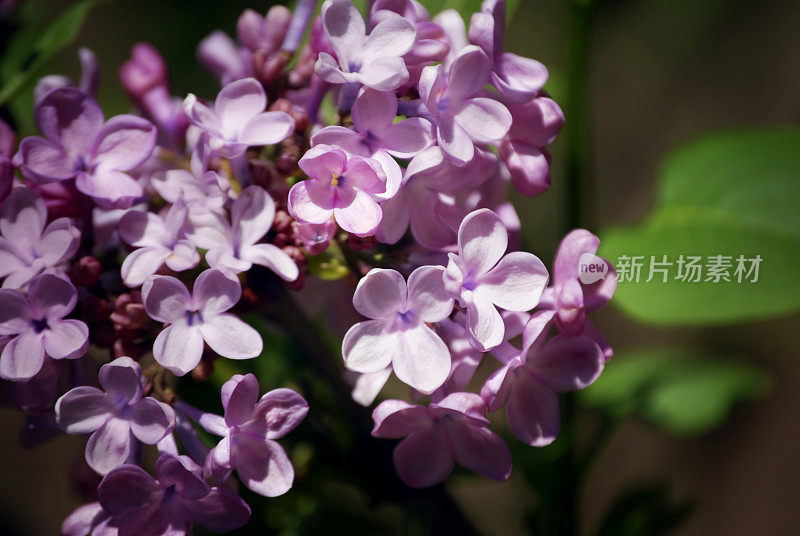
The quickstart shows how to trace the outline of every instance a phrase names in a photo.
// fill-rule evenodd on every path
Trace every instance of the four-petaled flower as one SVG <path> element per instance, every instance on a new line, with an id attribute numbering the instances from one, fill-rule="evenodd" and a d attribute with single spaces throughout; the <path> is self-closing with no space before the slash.
<path id="1" fill-rule="evenodd" d="M 101 367 L 98 380 L 105 391 L 89 386 L 76 387 L 65 394 L 57 401 L 55 408 L 57 420 L 62 429 L 69 434 L 92 434 L 87 444 L 85 454 L 87 463 L 98 473 L 105 474 L 127 462 L 135 449 L 133 445 L 134 439 L 153 446 L 171 431 L 176 425 L 175 413 L 170 406 L 151 397 L 143 397 L 141 367 L 129 357 L 121 357 Z"/>

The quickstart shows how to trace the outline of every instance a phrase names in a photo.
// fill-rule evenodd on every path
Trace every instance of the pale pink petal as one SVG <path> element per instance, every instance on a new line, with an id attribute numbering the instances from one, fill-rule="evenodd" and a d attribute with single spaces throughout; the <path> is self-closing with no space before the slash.
<path id="1" fill-rule="evenodd" d="M 267 439 L 277 439 L 282 437 L 298 426 L 306 416 L 309 410 L 308 403 L 295 390 L 284 388 L 279 388 L 266 393 L 258 402 L 253 413 L 253 423 L 247 427 L 247 430 L 264 430 Z"/>
<path id="2" fill-rule="evenodd" d="M 484 401 L 479 395 L 469 392 L 456 392 L 448 395 L 439 402 L 429 406 L 429 411 L 434 417 L 441 418 L 448 415 L 475 426 L 486 426 L 490 423 L 485 416 L 486 408 Z"/>
<path id="3" fill-rule="evenodd" d="M 532 196 L 541 194 L 549 189 L 551 184 L 550 165 L 547 155 L 542 149 L 524 142 L 507 140 L 500 145 L 500 155 L 506 166 L 517 189 L 524 195 Z"/>
<path id="4" fill-rule="evenodd" d="M 200 362 L 203 351 L 203 338 L 197 326 L 189 327 L 183 321 L 171 325 L 160 332 L 154 341 L 153 350 L 154 357 L 157 362 L 178 376 L 182 376 L 196 367 Z"/>
<path id="5" fill-rule="evenodd" d="M 64 217 L 52 221 L 45 229 L 39 242 L 35 245 L 34 250 L 41 260 L 49 266 L 57 265 L 70 259 L 76 252 L 80 244 L 81 232 L 74 226 L 73 226 L 68 218 Z"/>
<path id="6" fill-rule="evenodd" d="M 349 73 L 345 73 L 340 69 L 339 65 L 331 55 L 325 52 L 320 52 L 314 68 L 317 75 L 323 80 L 332 84 L 344 84 L 352 80 L 356 76 Z"/>
<path id="7" fill-rule="evenodd" d="M 59 398 L 55 406 L 56 418 L 61 429 L 70 434 L 87 434 L 95 431 L 110 418 L 113 404 L 103 392 L 96 388 L 89 386 L 80 386 L 71 390 Z"/>
<path id="8" fill-rule="evenodd" d="M 77 177 L 75 185 L 78 190 L 88 196 L 114 204 L 120 208 L 129 208 L 135 200 L 143 195 L 142 186 L 129 175 L 123 172 L 110 169 L 100 166 L 91 173 L 80 173 Z"/>
<path id="9" fill-rule="evenodd" d="M 219 93 L 215 102 L 215 112 L 221 124 L 221 129 L 226 138 L 237 139 L 246 123 L 256 115 L 264 111 L 267 101 L 265 93 L 261 84 L 253 78 L 245 78 L 226 85 Z"/>
<path id="10" fill-rule="evenodd" d="M 599 243 L 599 238 L 588 231 L 583 229 L 576 229 L 567 234 L 560 242 L 555 258 L 553 268 L 553 281 L 556 286 L 562 286 L 567 280 L 576 278 L 578 275 L 580 257 L 586 253 L 596 253 Z"/>
<path id="11" fill-rule="evenodd" d="M 204 322 L 199 326 L 199 330 L 206 343 L 219 355 L 232 359 L 246 359 L 257 357 L 263 349 L 263 341 L 258 332 L 240 319 L 230 314 L 224 313 L 215 316 L 211 319 Z"/>
<path id="12" fill-rule="evenodd" d="M 241 285 L 238 278 L 229 275 L 217 269 L 209 269 L 201 273 L 195 281 L 192 294 L 194 306 L 199 309 L 205 321 L 209 321 L 213 316 L 228 310 L 238 302 L 241 296 Z"/>
<path id="13" fill-rule="evenodd" d="M 238 374 L 232 377 L 222 386 L 221 395 L 225 416 L 225 423 L 229 426 L 240 425 L 247 421 L 251 418 L 256 403 L 259 397 L 259 386 L 258 381 L 253 374 L 240 375 Z"/>
<path id="14" fill-rule="evenodd" d="M 427 120 L 422 118 L 416 118 L 412 117 L 393 124 L 388 127 L 380 137 L 380 145 L 393 156 L 406 159 L 411 158 L 427 148 L 433 145 L 434 141 L 432 124 Z"/>
<path id="15" fill-rule="evenodd" d="M 424 394 L 429 394 L 442 385 L 449 375 L 451 364 L 450 355 L 446 345 L 431 329 L 423 323 L 414 328 L 398 332 L 397 337 L 398 348 L 392 357 L 392 365 L 395 373 L 400 380 Z"/>
<path id="16" fill-rule="evenodd" d="M 30 136 L 23 139 L 19 148 L 19 153 L 23 161 L 22 170 L 26 178 L 37 184 L 42 184 L 59 180 L 65 180 L 75 176 L 76 172 L 74 160 L 68 156 L 59 144 L 36 136 Z"/>
<path id="17" fill-rule="evenodd" d="M 72 151 L 80 155 L 87 155 L 103 123 L 103 115 L 99 106 L 90 95 L 76 88 L 64 87 L 51 91 L 37 104 L 35 112 L 37 125 L 46 138 L 52 141 L 58 141 L 66 151 Z"/>
<path id="18" fill-rule="evenodd" d="M 376 58 L 387 57 L 396 57 L 403 56 L 412 49 L 416 40 L 416 30 L 412 21 L 401 17 L 391 17 L 378 23 L 372 30 L 366 40 L 363 51 L 364 57 L 366 61 Z"/>
<path id="19" fill-rule="evenodd" d="M 317 180 L 305 180 L 294 185 L 289 192 L 288 201 L 288 208 L 291 215 L 298 220 L 302 222 L 314 224 L 322 224 L 329 220 L 334 214 L 333 205 L 333 193 L 332 189 L 321 187 L 315 184 Z M 323 198 L 320 193 L 325 194 Z"/>
<path id="20" fill-rule="evenodd" d="M 232 470 L 230 456 L 230 436 L 225 436 L 219 442 L 208 454 L 205 459 L 204 472 L 205 477 L 212 475 L 220 482 L 225 482 L 230 477 Z"/>
<path id="21" fill-rule="evenodd" d="M 28 301 L 30 305 L 32 316 L 45 317 L 49 320 L 59 320 L 71 312 L 77 303 L 77 292 L 71 282 L 64 277 L 60 277 L 53 274 L 46 273 L 36 277 L 30 283 L 28 289 Z"/>
<path id="22" fill-rule="evenodd" d="M 522 57 L 512 53 L 506 52 L 496 57 L 492 79 L 493 83 L 503 97 L 508 101 L 520 103 L 527 102 L 534 98 L 542 89 L 548 78 L 549 74 L 545 66 L 534 59 Z"/>
<path id="23" fill-rule="evenodd" d="M 172 230 L 167 226 L 162 218 L 156 214 L 134 209 L 126 212 L 119 221 L 118 233 L 123 241 L 134 247 L 157 246 L 167 246 L 171 243 L 170 236 Z"/>
<path id="24" fill-rule="evenodd" d="M 433 422 L 431 417 L 424 406 L 410 404 L 404 401 L 391 399 L 384 401 L 376 407 L 372 414 L 374 427 L 371 433 L 374 437 L 392 439 L 404 437 L 431 426 Z"/>
<path id="25" fill-rule="evenodd" d="M 46 206 L 39 196 L 34 190 L 27 188 L 16 188 L 3 202 L 0 211 L 0 233 L 7 240 L 15 244 L 36 244 L 40 237 L 45 227 L 47 216 Z"/>
<path id="26" fill-rule="evenodd" d="M 348 0 L 334 0 L 324 3 L 321 13 L 321 17 L 324 30 L 339 60 L 340 65 L 346 66 L 355 61 L 359 61 L 364 48 L 366 29 L 363 18 L 353 3 Z"/>
<path id="27" fill-rule="evenodd" d="M 117 418 L 111 418 L 92 434 L 87 444 L 85 454 L 86 461 L 93 470 L 102 475 L 107 474 L 112 470 L 126 463 L 130 453 L 131 445 L 130 425 L 127 421 Z"/>
<path id="28" fill-rule="evenodd" d="M 358 155 L 365 157 L 369 157 L 371 152 L 368 147 L 363 136 L 357 132 L 349 128 L 337 125 L 331 125 L 323 128 L 318 132 L 312 136 L 311 141 L 312 146 L 325 145 L 329 147 L 334 146 L 339 148 L 348 153 Z M 343 160 L 336 165 L 340 170 L 343 166 Z M 328 172 L 327 168 L 322 168 L 321 173 Z M 359 104 L 357 99 L 353 112 L 355 115 L 355 107 Z M 321 172 L 314 171 L 315 176 Z M 385 94 L 387 93 L 374 91 L 376 93 Z M 305 169 L 305 162 L 302 168 Z"/>
<path id="29" fill-rule="evenodd" d="M 468 45 L 458 52 L 448 70 L 448 80 L 446 92 L 447 97 L 455 101 L 460 101 L 474 94 L 489 82 L 490 74 L 490 60 L 486 53 L 478 47 L 473 45 Z"/>
<path id="30" fill-rule="evenodd" d="M 473 159 L 475 152 L 473 141 L 464 129 L 451 117 L 447 116 L 440 118 L 438 125 L 437 136 L 437 140 L 443 152 L 447 158 L 455 164 L 461 166 L 469 162 Z"/>
<path id="31" fill-rule="evenodd" d="M 488 377 L 481 390 L 481 396 L 485 402 L 489 412 L 492 413 L 500 409 L 505 406 L 512 392 L 513 387 L 515 370 L 520 364 L 519 360 L 515 361 L 511 361 L 501 368 L 497 370 Z"/>
<path id="32" fill-rule="evenodd" d="M 417 314 L 421 322 L 438 322 L 449 316 L 453 308 L 453 299 L 448 296 L 445 290 L 443 280 L 444 268 L 439 266 L 422 266 L 411 273 L 408 279 L 408 298 L 409 308 Z"/>
<path id="33" fill-rule="evenodd" d="M 243 190 L 232 204 L 231 209 L 231 219 L 233 228 L 238 230 L 238 237 L 241 244 L 255 244 L 268 232 L 273 222 L 275 214 L 275 203 L 263 187 L 252 185 Z"/>
<path id="34" fill-rule="evenodd" d="M 525 252 L 512 252 L 505 256 L 485 275 L 480 280 L 480 288 L 496 306 L 512 311 L 528 311 L 537 305 L 548 281 L 548 275 L 545 266 L 535 255 Z"/>
<path id="35" fill-rule="evenodd" d="M 364 316 L 375 319 L 392 319 L 397 312 L 406 310 L 407 288 L 406 283 L 402 275 L 396 270 L 376 268 L 371 270 L 365 277 L 360 280 L 353 296 L 353 304 L 357 311 Z"/>
<path id="36" fill-rule="evenodd" d="M 390 91 L 396 89 L 409 80 L 409 74 L 403 59 L 399 57 L 382 57 L 373 60 L 362 67 L 358 75 L 358 80 L 366 86 L 381 91 Z"/>
<path id="37" fill-rule="evenodd" d="M 49 329 L 45 330 L 42 337 L 44 348 L 47 354 L 54 359 L 74 359 L 80 357 L 85 354 L 88 347 L 88 339 L 89 331 L 87 325 L 82 321 L 71 319 L 67 319 L 56 322 L 50 324 Z"/>
<path id="38" fill-rule="evenodd" d="M 190 269 L 198 265 L 200 261 L 200 256 L 194 244 L 187 240 L 179 240 L 175 245 L 168 257 L 164 261 L 168 268 L 176 272 Z"/>
<path id="39" fill-rule="evenodd" d="M 512 115 L 505 106 L 496 100 L 483 98 L 473 98 L 460 109 L 455 116 L 456 121 L 472 139 L 478 142 L 487 143 L 498 140 L 506 135 L 512 123 Z"/>
<path id="40" fill-rule="evenodd" d="M 131 431 L 135 437 L 144 443 L 151 445 L 155 444 L 163 438 L 174 429 L 176 422 L 175 413 L 171 406 L 156 400 L 150 397 L 145 397 L 134 404 L 132 408 L 130 420 Z"/>
<path id="41" fill-rule="evenodd" d="M 269 497 L 275 497 L 283 494 L 291 488 L 294 477 L 294 470 L 290 461 L 282 447 L 276 442 L 271 440 L 259 441 L 242 434 L 237 434 L 231 441 L 231 459 L 243 484 L 256 493 Z"/>
<path id="42" fill-rule="evenodd" d="M 299 275 L 299 270 L 296 264 L 289 255 L 279 248 L 272 244 L 257 244 L 247 248 L 241 252 L 242 257 L 247 259 L 252 262 L 267 267 L 273 271 L 286 281 L 295 281 Z"/>
<path id="43" fill-rule="evenodd" d="M 153 275 L 160 269 L 167 257 L 171 256 L 171 250 L 165 247 L 157 246 L 151 247 L 142 247 L 133 251 L 126 257 L 121 266 L 120 270 L 123 281 L 126 286 L 133 288 L 137 287 L 143 284 L 147 278 Z"/>
<path id="44" fill-rule="evenodd" d="M 167 276 L 153 276 L 144 282 L 142 289 L 142 301 L 149 316 L 155 320 L 162 322 L 173 322 L 182 319 L 191 306 L 191 296 L 183 283 L 175 278 Z"/>
<path id="45" fill-rule="evenodd" d="M 274 145 L 284 140 L 294 131 L 295 125 L 294 119 L 289 115 L 284 112 L 276 111 L 271 111 L 258 114 L 248 121 L 244 126 L 239 134 L 238 141 L 251 146 Z"/>
<path id="46" fill-rule="evenodd" d="M 354 102 L 351 112 L 354 126 L 364 136 L 369 132 L 373 135 L 379 134 L 388 128 L 397 115 L 397 98 L 393 93 L 374 90 L 365 88 Z M 316 139 L 322 131 L 315 136 Z"/>
<path id="47" fill-rule="evenodd" d="M 195 95 L 190 93 L 185 99 L 183 105 L 184 112 L 190 122 L 206 131 L 213 132 L 221 134 L 222 126 L 214 110 L 199 101 Z"/>
<path id="48" fill-rule="evenodd" d="M 355 196 L 351 204 L 342 208 L 336 207 L 333 211 L 335 220 L 342 229 L 358 236 L 369 236 L 374 234 L 380 224 L 382 216 L 382 211 L 380 205 L 371 197 L 366 193 L 357 189 Z"/>
<path id="49" fill-rule="evenodd" d="M 378 395 L 385 385 L 392 373 L 392 369 L 390 366 L 382 370 L 374 373 L 364 374 L 355 373 L 356 377 L 351 395 L 353 400 L 364 407 L 368 407 L 372 405 Z"/>
<path id="50" fill-rule="evenodd" d="M 393 458 L 398 475 L 409 487 L 422 488 L 434 485 L 442 481 L 452 472 L 455 460 L 445 431 L 441 426 L 433 425 L 428 428 L 414 433 L 399 443 L 394 451 Z"/>
<path id="51" fill-rule="evenodd" d="M 141 377 L 141 367 L 137 362 L 128 357 L 122 356 L 101 367 L 98 376 L 100 384 L 107 393 L 111 394 L 115 398 L 122 397 L 122 400 L 130 402 L 137 400 L 141 397 L 142 392 Z"/>
<path id="52" fill-rule="evenodd" d="M 351 327 L 345 335 L 342 344 L 342 350 L 345 366 L 352 371 L 369 374 L 383 370 L 391 364 L 393 357 L 398 351 L 398 337 L 394 334 L 386 332 L 385 324 L 378 319 L 358 323 Z"/>
<path id="53" fill-rule="evenodd" d="M 459 253 L 461 260 L 474 277 L 487 272 L 501 259 L 507 248 L 508 242 L 508 234 L 506 228 L 497 214 L 488 209 L 480 209 L 467 215 L 461 223 L 458 234 Z"/>
<path id="54" fill-rule="evenodd" d="M 120 171 L 127 171 L 135 168 L 149 158 L 156 144 L 157 131 L 154 125 L 141 117 L 127 114 L 113 117 L 104 125 L 100 132 L 91 158 L 95 164 Z"/>
<path id="55" fill-rule="evenodd" d="M 477 299 L 467 308 L 467 324 L 469 328 L 469 333 L 480 350 L 488 350 L 498 345 L 503 342 L 505 328 L 502 318 L 493 304 L 487 298 Z"/>
<path id="56" fill-rule="evenodd" d="M 405 233 L 408 228 L 410 217 L 410 209 L 408 201 L 400 192 L 392 198 L 381 203 L 382 215 L 381 224 L 375 235 L 380 242 L 388 244 L 393 244 L 399 241 Z"/>
<path id="57" fill-rule="evenodd" d="M 42 367 L 45 356 L 41 335 L 28 331 L 14 338 L 5 345 L 0 356 L 0 377 L 13 381 L 23 381 L 28 380 L 37 374 Z"/>

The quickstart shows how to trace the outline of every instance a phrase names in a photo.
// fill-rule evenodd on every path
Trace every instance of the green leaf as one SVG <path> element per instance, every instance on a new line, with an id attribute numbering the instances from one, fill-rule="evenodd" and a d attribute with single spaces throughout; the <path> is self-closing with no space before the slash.
<path id="1" fill-rule="evenodd" d="M 722 424 L 738 401 L 762 396 L 768 390 L 769 380 L 763 372 L 744 362 L 726 357 L 710 357 L 693 350 L 673 350 L 662 349 L 634 351 L 615 357 L 609 364 L 600 379 L 593 385 L 579 394 L 582 404 L 601 409 L 616 418 L 638 416 L 675 435 L 697 435 L 708 431 Z"/>
<path id="2" fill-rule="evenodd" d="M 37 40 L 24 61 L 16 60 L 17 65 L 3 66 L 2 71 L 8 77 L 0 91 L 0 106 L 6 103 L 20 91 L 25 88 L 53 57 L 76 39 L 92 7 L 98 4 L 97 0 L 83 0 L 66 10 Z"/>
<path id="3" fill-rule="evenodd" d="M 642 266 L 639 281 L 621 281 L 613 302 L 636 320 L 661 325 L 708 325 L 736 323 L 786 314 L 800 309 L 800 130 L 796 128 L 754 130 L 716 135 L 690 144 L 674 153 L 664 166 L 659 183 L 658 202 L 652 214 L 639 225 L 609 229 L 602 233 L 600 253 L 630 275 L 623 262 L 625 258 L 641 257 Z M 681 256 L 702 256 L 703 273 L 699 282 L 678 280 L 678 262 Z M 711 256 L 727 256 L 729 281 L 709 279 L 707 268 Z M 745 271 L 751 268 L 750 259 L 761 258 L 758 279 L 736 276 L 739 256 L 745 260 Z M 652 261 L 662 261 L 665 254 L 668 264 L 667 282 L 659 272 L 648 283 Z"/>
<path id="4" fill-rule="evenodd" d="M 317 255 L 309 255 L 307 265 L 309 273 L 324 280 L 337 280 L 346 277 L 350 272 L 343 254 L 339 246 L 335 242 L 331 242 L 328 248 L 323 252 Z"/>

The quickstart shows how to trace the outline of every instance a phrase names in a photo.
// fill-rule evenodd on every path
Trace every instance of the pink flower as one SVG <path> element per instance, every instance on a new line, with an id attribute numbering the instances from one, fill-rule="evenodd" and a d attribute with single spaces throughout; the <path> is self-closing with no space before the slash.
<path id="1" fill-rule="evenodd" d="M 171 324 L 158 334 L 154 343 L 153 352 L 156 361 L 177 375 L 184 375 L 199 364 L 205 343 L 219 355 L 233 359 L 246 359 L 258 356 L 262 352 L 263 342 L 257 331 L 232 314 L 226 312 L 240 300 L 241 288 L 239 281 L 218 270 L 211 269 L 199 274 L 191 295 L 185 285 L 177 279 L 167 276 L 152 276 L 143 284 L 142 297 L 147 314 L 154 320 Z"/>
<path id="2" fill-rule="evenodd" d="M 423 70 L 419 84 L 419 93 L 429 112 L 435 120 L 437 128 L 437 140 L 444 153 L 455 163 L 462 165 L 468 162 L 474 157 L 474 143 L 489 143 L 499 140 L 505 136 L 512 124 L 512 116 L 506 107 L 495 99 L 473 96 L 488 83 L 490 70 L 489 59 L 483 51 L 477 47 L 470 45 L 460 51 L 446 70 L 443 65 L 429 66 Z"/>
<path id="3" fill-rule="evenodd" d="M 322 253 L 328 248 L 331 239 L 335 233 L 337 228 L 334 220 L 329 220 L 321 224 L 316 224 L 297 222 L 293 224 L 296 236 L 300 238 L 307 252 L 312 255 L 316 255 Z"/>
<path id="4" fill-rule="evenodd" d="M 381 221 L 382 212 L 375 197 L 386 191 L 386 186 L 368 160 L 362 157 L 345 153 L 342 149 L 326 145 L 318 145 L 308 150 L 299 162 L 299 166 L 312 180 L 301 181 L 293 186 L 288 196 L 288 208 L 292 216 L 302 222 L 320 224 L 324 223 L 333 217 L 342 229 L 359 236 L 368 236 L 374 233 Z"/>
<path id="5" fill-rule="evenodd" d="M 35 191 L 27 188 L 16 188 L 3 203 L 0 212 L 0 277 L 4 279 L 3 288 L 20 288 L 36 275 L 47 269 L 57 267 L 72 257 L 76 252 L 80 242 L 80 232 L 66 217 L 57 219 L 47 225 L 47 212 L 45 204 Z"/>
<path id="6" fill-rule="evenodd" d="M 73 285 L 66 279 L 52 274 L 41 274 L 29 282 L 27 297 L 19 290 L 5 289 L 0 290 L 0 337 L 7 336 L 13 337 L 4 347 L 0 356 L 0 377 L 14 381 L 29 380 L 41 370 L 46 356 L 55 359 L 75 359 L 82 356 L 88 348 L 88 326 L 82 321 L 63 318 L 74 309 L 77 301 L 77 293 Z"/>
<path id="7" fill-rule="evenodd" d="M 497 214 L 487 209 L 481 209 L 471 213 L 462 221 L 458 234 L 458 255 L 450 253 L 444 280 L 448 293 L 467 309 L 467 326 L 474 343 L 481 349 L 487 350 L 502 343 L 505 330 L 503 320 L 496 307 L 511 311 L 527 311 L 536 306 L 547 284 L 548 274 L 542 262 L 535 255 L 525 252 L 513 252 L 504 256 L 508 243 L 508 236 L 506 228 Z"/>
<path id="8" fill-rule="evenodd" d="M 394 450 L 394 464 L 400 478 L 409 486 L 419 488 L 432 486 L 444 480 L 452 471 L 456 462 L 487 478 L 498 481 L 506 480 L 510 475 L 512 467 L 510 451 L 502 439 L 488 428 L 489 422 L 485 415 L 486 407 L 480 396 L 472 393 L 453 393 L 437 403 L 432 403 L 428 407 L 412 405 L 400 400 L 386 400 L 373 411 L 374 428 L 371 435 L 382 438 L 405 438 Z"/>
<path id="9" fill-rule="evenodd" d="M 201 103 L 194 94 L 189 94 L 184 101 L 184 110 L 190 122 L 200 128 L 206 136 L 209 147 L 221 157 L 232 158 L 242 155 L 249 146 L 260 146 L 276 144 L 288 137 L 294 130 L 294 120 L 286 113 L 277 111 L 265 112 L 267 101 L 264 89 L 258 81 L 252 78 L 245 78 L 226 85 L 218 94 L 213 109 Z"/>
<path id="10" fill-rule="evenodd" d="M 375 373 L 391 365 L 399 379 L 421 392 L 429 394 L 444 382 L 450 370 L 450 356 L 445 343 L 425 324 L 444 320 L 452 312 L 453 300 L 446 296 L 442 280 L 443 268 L 434 266 L 424 266 L 415 270 L 408 278 L 408 284 L 397 271 L 385 269 L 372 269 L 359 283 L 353 298 L 353 303 L 357 311 L 371 320 L 359 323 L 350 328 L 343 340 L 342 349 L 346 367 L 351 370 L 362 373 Z"/>

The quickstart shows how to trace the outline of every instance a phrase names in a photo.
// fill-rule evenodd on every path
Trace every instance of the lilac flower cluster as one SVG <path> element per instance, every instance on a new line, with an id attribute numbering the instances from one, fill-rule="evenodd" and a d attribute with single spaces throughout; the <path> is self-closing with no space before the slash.
<path id="1" fill-rule="evenodd" d="M 539 195 L 550 186 L 548 147 L 565 122 L 559 106 L 542 90 L 549 74 L 541 63 L 503 51 L 504 0 L 487 0 L 467 27 L 452 9 L 432 17 L 416 0 L 375 0 L 366 21 L 350 0 L 326 0 L 314 21 L 315 1 L 300 0 L 294 12 L 278 5 L 262 16 L 249 9 L 238 20 L 236 40 L 216 31 L 199 44 L 198 57 L 223 85 L 212 103 L 191 93 L 182 100 L 170 94 L 167 66 L 156 49 L 140 42 L 118 73 L 135 111 L 106 119 L 93 95 L 98 73 L 93 53 L 82 49 L 83 81 L 49 75 L 36 86 L 34 115 L 41 136 L 26 136 L 17 144 L 15 131 L 0 121 L 0 373 L 40 439 L 60 432 L 87 436 L 85 462 L 102 478 L 94 496 L 63 523 L 67 536 L 190 534 L 193 522 L 219 533 L 244 525 L 251 515 L 231 475 L 256 494 L 272 497 L 288 492 L 294 481 L 293 464 L 278 440 L 301 423 L 309 409 L 301 394 L 281 387 L 262 395 L 254 374 L 212 375 L 216 358 L 255 359 L 265 350 L 261 334 L 242 317 L 273 299 L 259 281 L 300 291 L 312 275 L 352 292 L 352 306 L 367 319 L 351 326 L 342 340 L 343 365 L 354 379 L 353 399 L 370 406 L 393 373 L 411 388 L 411 401 L 385 400 L 374 409 L 374 437 L 401 439 L 393 454 L 398 476 L 411 487 L 431 486 L 445 479 L 457 463 L 491 479 L 502 480 L 511 474 L 511 454 L 485 414 L 505 408 L 512 434 L 534 447 L 552 443 L 559 431 L 558 393 L 583 388 L 596 380 L 612 351 L 586 315 L 608 302 L 616 287 L 616 273 L 586 285 L 578 276 L 580 256 L 597 252 L 598 239 L 586 230 L 571 231 L 560 245 L 550 274 L 538 256 L 515 250 L 521 223 L 505 194 L 511 182 L 523 195 Z M 184 375 L 220 389 L 223 416 L 195 407 L 181 396 Z M 160 455 L 151 473 L 143 468 L 142 445 L 156 445 Z M 222 438 L 214 446 L 201 438 L 200 431 Z M 324 271 L 336 260 L 346 273 Z M 345 317 L 350 303 L 338 304 Z"/>

